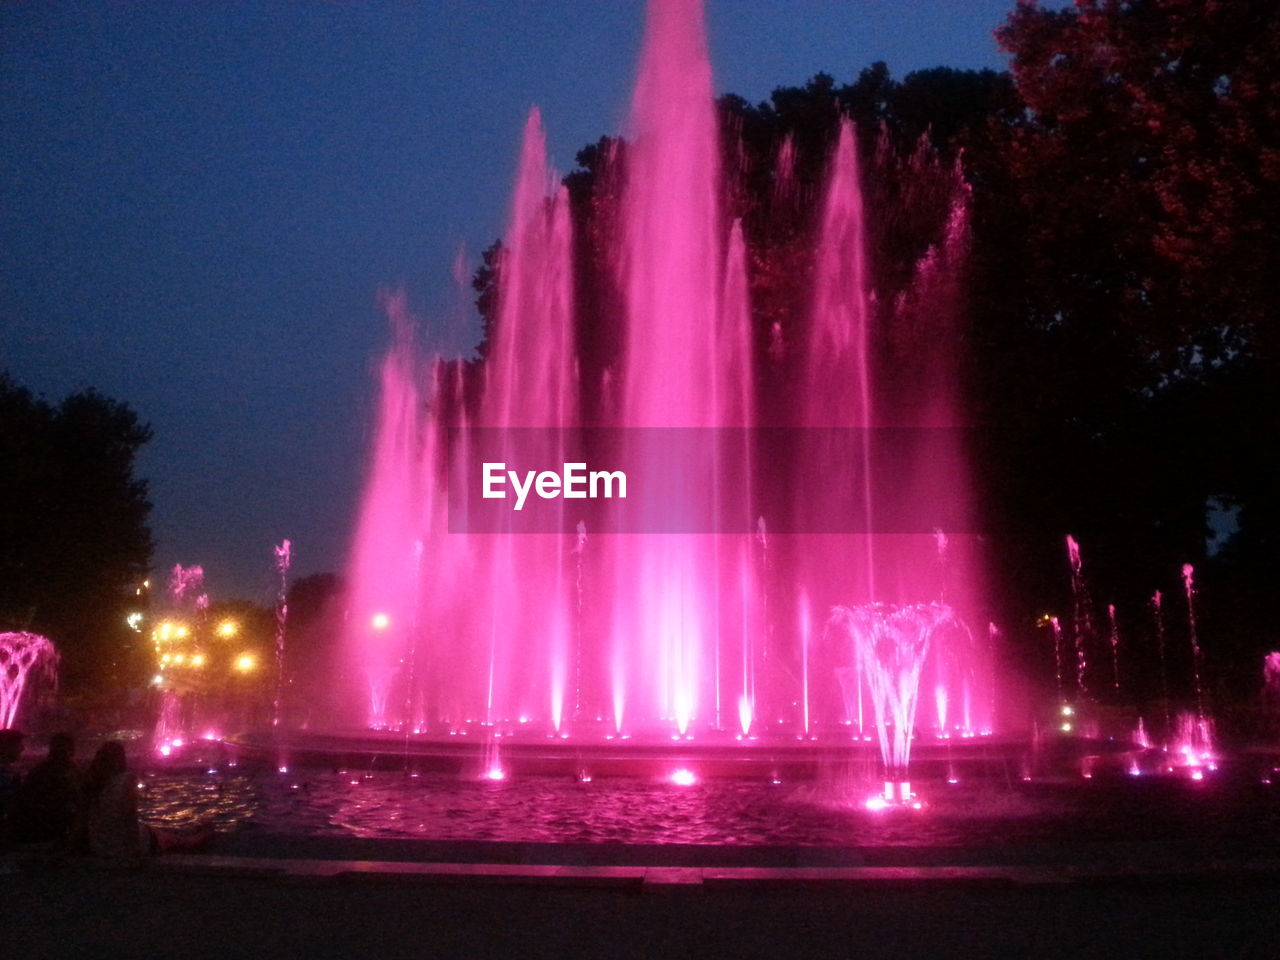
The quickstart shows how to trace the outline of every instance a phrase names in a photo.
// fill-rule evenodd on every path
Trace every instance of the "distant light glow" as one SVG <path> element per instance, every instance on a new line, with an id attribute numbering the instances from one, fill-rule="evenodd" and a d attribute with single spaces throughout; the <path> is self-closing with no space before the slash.
<path id="1" fill-rule="evenodd" d="M 506 774 L 503 768 L 496 766 L 488 768 L 484 775 L 484 779 L 492 781 L 502 781 L 506 779 Z"/>
<path id="2" fill-rule="evenodd" d="M 256 666 L 256 661 L 255 657 L 249 654 L 242 654 L 235 662 L 235 669 L 241 672 L 251 672 Z"/>
<path id="3" fill-rule="evenodd" d="M 381 631 L 386 629 L 390 624 L 390 619 L 388 615 L 384 613 L 375 613 L 372 617 L 370 622 L 373 629 Z"/>
<path id="4" fill-rule="evenodd" d="M 689 786 L 694 785 L 697 781 L 695 774 L 690 770 L 686 768 L 682 768 L 673 772 L 670 777 L 670 781 L 674 784 L 682 786 Z"/>

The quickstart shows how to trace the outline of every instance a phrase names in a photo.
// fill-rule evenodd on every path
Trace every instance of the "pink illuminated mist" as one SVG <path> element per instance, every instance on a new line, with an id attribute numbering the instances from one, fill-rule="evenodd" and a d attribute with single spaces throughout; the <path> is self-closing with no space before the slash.
<path id="1" fill-rule="evenodd" d="M 828 172 L 810 237 L 809 277 L 787 324 L 776 321 L 758 338 L 751 292 L 755 242 L 725 201 L 738 171 L 724 168 L 701 3 L 694 0 L 652 0 L 623 145 L 610 154 L 596 191 L 617 222 L 596 238 L 610 287 L 609 309 L 582 305 L 569 195 L 547 163 L 546 136 L 536 107 L 526 123 L 506 233 L 498 256 L 495 316 L 482 365 L 421 356 L 403 295 L 386 297 L 393 344 L 380 370 L 380 401 L 365 496 L 354 539 L 345 666 L 355 723 L 437 734 L 528 731 L 550 736 L 853 735 L 909 739 L 919 683 L 931 691 L 937 735 L 988 729 L 994 691 L 965 630 L 940 629 L 974 610 L 979 590 L 962 536 L 785 532 L 790 491 L 803 485 L 808 507 L 846 512 L 851 502 L 871 530 L 879 509 L 862 469 L 876 453 L 868 427 L 963 425 L 952 350 L 934 318 L 952 314 L 947 285 L 967 238 L 967 194 L 958 185 L 949 222 L 918 265 L 910 291 L 878 309 L 871 281 L 857 129 L 846 119 L 822 158 Z M 470 508 L 479 440 L 507 428 L 554 428 L 548 458 L 574 458 L 587 429 L 613 428 L 621 454 L 640 462 L 664 456 L 648 428 L 717 428 L 707 471 L 675 478 L 680 493 L 652 509 L 721 517 L 735 533 L 623 533 L 608 507 L 589 514 L 559 505 L 557 532 L 476 534 L 449 531 Z M 819 485 L 809 466 L 773 449 L 766 456 L 749 427 L 861 429 L 867 440 Z M 915 486 L 916 464 L 940 458 L 952 465 L 952 491 L 961 502 L 968 491 L 962 449 L 908 450 L 898 488 L 907 505 L 927 494 Z M 887 678 L 855 638 L 861 633 L 908 634 L 914 623 L 906 673 Z M 789 137 L 778 145 L 772 201 L 779 211 L 796 209 L 797 146 Z M 785 367 L 791 384 L 783 400 L 765 393 L 764 373 Z M 604 338 L 616 356 L 592 369 L 584 345 Z M 827 629 L 834 608 L 856 611 L 857 630 Z M 906 349 L 885 347 L 892 333 Z"/>

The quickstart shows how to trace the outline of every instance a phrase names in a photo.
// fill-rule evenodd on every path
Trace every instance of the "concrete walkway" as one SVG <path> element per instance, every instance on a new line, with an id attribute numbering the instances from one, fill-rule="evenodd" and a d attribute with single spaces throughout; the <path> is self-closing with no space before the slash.
<path id="1" fill-rule="evenodd" d="M 1248 882 L 1202 877 L 1159 882 L 1042 881 L 1030 873 L 935 869 L 800 870 L 790 873 L 688 868 L 553 868 L 545 873 L 523 866 L 310 861 L 304 864 L 217 858 L 171 858 L 133 872 L 72 865 L 31 875 L 0 877 L 0 955 L 7 960 L 128 957 L 263 958 L 592 957 L 869 958 L 964 957 L 1274 958 L 1280 941 L 1280 892 L 1273 873 Z"/>
<path id="2" fill-rule="evenodd" d="M 1139 865 L 1130 863 L 1075 865 L 788 867 L 709 867 L 670 865 L 599 866 L 595 865 L 479 862 L 419 862 L 395 860 L 275 859 L 254 857 L 181 854 L 164 856 L 148 864 L 149 871 L 159 874 L 269 878 L 294 882 L 334 880 L 428 884 L 495 884 L 537 886 L 607 887 L 648 890 L 667 887 L 746 888 L 847 888 L 995 886 L 1034 887 L 1049 885 L 1084 885 L 1123 884 L 1127 886 L 1230 885 L 1250 884 L 1280 887 L 1280 860 L 1266 859 L 1209 861 L 1196 864 Z"/>
<path id="3" fill-rule="evenodd" d="M 372 840 L 355 846 L 364 852 L 384 850 L 392 859 L 345 859 L 315 855 L 333 851 L 333 845 L 316 844 L 307 856 L 275 857 L 220 853 L 163 856 L 131 871 L 78 860 L 27 863 L 24 871 L 0 875 L 0 959 L 121 957 L 266 958 L 578 957 L 891 958 L 934 957 L 1188 957 L 1271 958 L 1280 955 L 1280 859 L 1240 854 L 1219 861 L 1195 856 L 1190 848 L 1137 849 L 1116 844 L 1109 856 L 1049 857 L 1009 848 L 1006 863 L 945 863 L 936 851 L 913 858 L 899 851 L 899 865 L 860 865 L 856 849 L 838 852 L 850 864 L 804 865 L 805 850 L 777 851 L 757 858 L 800 865 L 747 865 L 706 861 L 744 859 L 746 854 L 723 848 L 658 848 L 627 852 L 624 863 L 535 861 L 592 859 L 559 846 L 499 847 L 435 845 L 436 860 L 412 859 L 413 849 Z M 996 860 L 992 851 L 953 851 L 955 860 Z M 810 856 L 837 858 L 836 851 L 814 850 Z"/>

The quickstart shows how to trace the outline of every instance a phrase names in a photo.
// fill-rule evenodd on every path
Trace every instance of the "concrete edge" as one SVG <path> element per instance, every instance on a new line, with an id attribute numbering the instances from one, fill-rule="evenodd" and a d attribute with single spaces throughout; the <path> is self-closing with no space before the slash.
<path id="1" fill-rule="evenodd" d="M 740 867 L 539 865 L 535 864 L 275 859 L 175 853 L 154 859 L 148 866 L 151 871 L 168 874 L 263 878 L 297 883 L 318 882 L 488 884 L 623 888 L 653 890 L 833 886 L 921 887 L 990 886 L 1047 887 L 1071 885 L 1171 885 L 1234 883 L 1280 885 L 1280 860 L 1218 862 L 1158 867 L 1127 865 L 1047 866 Z"/>

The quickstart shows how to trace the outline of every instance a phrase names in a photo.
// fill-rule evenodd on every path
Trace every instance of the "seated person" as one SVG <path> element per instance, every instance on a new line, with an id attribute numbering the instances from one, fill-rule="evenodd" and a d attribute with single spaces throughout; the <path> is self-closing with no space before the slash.
<path id="1" fill-rule="evenodd" d="M 16 729 L 2 729 L 0 733 L 0 848 L 9 843 L 9 827 L 8 816 L 21 784 L 21 777 L 15 766 L 22 754 L 24 735 Z"/>
<path id="2" fill-rule="evenodd" d="M 136 777 L 129 771 L 123 744 L 118 741 L 108 741 L 99 748 L 90 765 L 85 784 L 84 834 L 90 854 L 113 859 L 140 859 L 150 846 L 147 830 L 138 819 Z"/>
<path id="3" fill-rule="evenodd" d="M 212 836 L 212 828 L 205 824 L 188 831 L 165 830 L 149 828 L 139 820 L 136 776 L 128 769 L 124 747 L 119 741 L 109 741 L 99 748 L 89 768 L 84 794 L 84 832 L 90 854 L 100 857 L 125 861 L 138 861 L 144 854 L 197 849 Z"/>
<path id="4" fill-rule="evenodd" d="M 29 772 L 17 794 L 10 815 L 10 824 L 13 838 L 17 843 L 62 844 L 67 841 L 79 813 L 81 794 L 80 776 L 73 761 L 74 741 L 68 733 L 56 733 L 50 739 L 47 757 Z"/>

